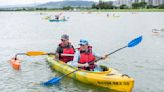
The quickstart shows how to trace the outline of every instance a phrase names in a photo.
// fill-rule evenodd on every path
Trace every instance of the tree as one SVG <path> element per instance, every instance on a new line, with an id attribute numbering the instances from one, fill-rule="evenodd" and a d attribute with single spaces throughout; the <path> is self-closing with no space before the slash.
<path id="1" fill-rule="evenodd" d="M 146 8 L 147 3 L 145 2 L 141 2 L 139 3 L 140 7 L 141 8 Z"/>
<path id="2" fill-rule="evenodd" d="M 92 5 L 92 8 L 95 8 L 93 9 L 97 8 L 96 4 L 94 2 Z"/>
<path id="3" fill-rule="evenodd" d="M 153 8 L 153 5 L 147 5 L 147 9 Z"/>
<path id="4" fill-rule="evenodd" d="M 132 8 L 134 9 L 138 9 L 140 6 L 140 4 L 138 3 L 132 3 Z"/>
<path id="5" fill-rule="evenodd" d="M 120 9 L 128 9 L 129 8 L 126 4 L 122 4 L 120 7 Z"/>
<path id="6" fill-rule="evenodd" d="M 63 10 L 73 10 L 73 7 L 69 6 L 65 6 L 64 5 Z"/>
<path id="7" fill-rule="evenodd" d="M 164 9 L 164 4 L 161 4 L 157 7 L 160 9 Z"/>
<path id="8" fill-rule="evenodd" d="M 92 8 L 101 9 L 113 9 L 113 7 L 112 3 L 110 3 L 99 1 L 99 3 L 97 5 L 95 4 L 92 5 Z"/>

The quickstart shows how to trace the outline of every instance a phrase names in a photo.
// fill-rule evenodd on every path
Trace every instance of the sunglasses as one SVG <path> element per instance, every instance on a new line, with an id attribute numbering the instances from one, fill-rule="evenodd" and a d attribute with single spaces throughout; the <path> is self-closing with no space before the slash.
<path id="1" fill-rule="evenodd" d="M 86 45 L 80 44 L 80 46 L 84 46 Z"/>
<path id="2" fill-rule="evenodd" d="M 68 40 L 61 39 L 62 42 L 64 42 Z"/>

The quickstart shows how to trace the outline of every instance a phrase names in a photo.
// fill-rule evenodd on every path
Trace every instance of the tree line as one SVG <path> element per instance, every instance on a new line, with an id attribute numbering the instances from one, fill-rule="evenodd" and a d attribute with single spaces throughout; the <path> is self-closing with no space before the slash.
<path id="1" fill-rule="evenodd" d="M 149 5 L 145 2 L 132 3 L 132 4 L 133 5 L 129 6 L 125 4 L 123 4 L 119 6 L 114 6 L 112 2 L 103 2 L 101 1 L 97 4 L 94 3 L 92 6 L 93 9 L 130 9 L 128 8 L 137 9 L 145 9 L 143 8 L 148 9 L 155 8 L 160 9 L 164 9 L 164 4 L 156 5 L 158 6 Z"/>
<path id="2" fill-rule="evenodd" d="M 101 1 L 97 4 L 95 3 L 91 5 L 93 6 L 89 7 L 82 7 L 78 6 L 80 7 L 65 6 L 61 8 L 49 8 L 43 7 L 45 8 L 30 7 L 10 8 L 0 8 L 0 11 L 28 11 L 43 10 L 72 10 L 76 8 L 77 9 L 155 9 L 153 8 L 160 9 L 164 9 L 164 4 L 156 5 L 158 6 L 149 5 L 145 2 L 132 3 L 132 4 L 133 5 L 129 6 L 125 4 L 123 4 L 119 6 L 115 6 L 114 7 L 113 2 L 104 2 Z"/>

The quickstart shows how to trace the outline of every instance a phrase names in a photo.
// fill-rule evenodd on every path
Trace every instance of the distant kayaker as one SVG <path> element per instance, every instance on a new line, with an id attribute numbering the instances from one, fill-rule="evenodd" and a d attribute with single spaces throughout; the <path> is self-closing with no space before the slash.
<path id="1" fill-rule="evenodd" d="M 59 15 L 55 15 L 55 19 L 58 20 L 59 20 Z"/>
<path id="2" fill-rule="evenodd" d="M 74 62 L 71 64 L 77 64 L 73 66 L 76 66 L 85 70 L 94 71 L 96 68 L 96 66 L 94 62 L 96 59 L 96 58 L 100 58 L 104 59 L 107 57 L 105 56 L 101 57 L 101 56 L 97 54 L 92 51 L 92 46 L 90 46 L 87 40 L 83 39 L 81 39 L 80 42 L 80 49 L 79 47 L 76 51 L 72 62 Z"/>
<path id="3" fill-rule="evenodd" d="M 107 17 L 109 17 L 109 13 L 107 13 Z"/>
<path id="4" fill-rule="evenodd" d="M 75 52 L 73 45 L 71 45 L 71 43 L 69 41 L 69 36 L 66 34 L 65 34 L 61 36 L 61 42 L 58 46 L 56 51 L 57 55 L 55 56 L 57 56 L 59 60 L 64 61 L 66 63 L 73 60 L 73 56 L 61 55 L 64 54 L 69 54 L 67 55 L 72 54 L 76 53 Z"/>

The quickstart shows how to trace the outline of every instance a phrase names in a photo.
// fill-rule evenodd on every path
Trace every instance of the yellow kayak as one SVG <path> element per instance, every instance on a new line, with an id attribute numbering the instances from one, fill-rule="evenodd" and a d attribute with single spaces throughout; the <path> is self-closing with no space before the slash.
<path id="1" fill-rule="evenodd" d="M 69 77 L 77 80 L 84 83 L 95 85 L 97 86 L 106 88 L 118 91 L 125 92 L 131 92 L 134 85 L 134 79 L 130 77 L 127 75 L 119 73 L 118 71 L 112 68 L 107 68 L 107 70 L 105 71 L 97 72 L 82 70 L 80 70 L 69 75 L 67 76 Z M 76 70 L 78 68 L 71 66 L 70 66 L 63 62 L 56 59 L 55 58 L 54 56 L 49 56 L 48 55 L 47 60 L 51 67 L 57 71 L 58 71 L 64 74 L 67 74 L 71 72 Z"/>

